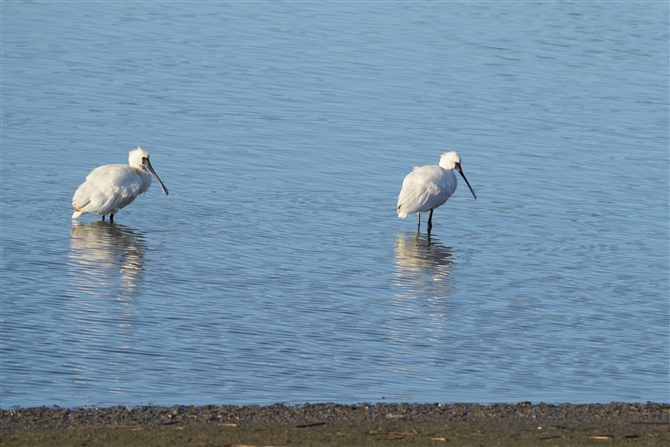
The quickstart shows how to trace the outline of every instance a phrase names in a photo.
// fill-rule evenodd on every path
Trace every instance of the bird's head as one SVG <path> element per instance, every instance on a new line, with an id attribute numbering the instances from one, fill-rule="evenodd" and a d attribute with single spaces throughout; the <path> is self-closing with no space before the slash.
<path id="1" fill-rule="evenodd" d="M 149 165 L 150 167 L 149 158 L 149 153 L 144 150 L 140 147 L 134 150 L 129 152 L 129 165 L 130 165 L 136 168 L 143 168 Z"/>
<path id="2" fill-rule="evenodd" d="M 149 153 L 144 150 L 140 147 L 137 148 L 129 153 L 129 164 L 134 167 L 147 170 L 151 172 L 154 176 L 158 182 L 162 190 L 166 196 L 169 194 L 168 190 L 163 183 L 159 177 L 156 173 L 151 164 L 149 158 Z"/>
<path id="3" fill-rule="evenodd" d="M 442 154 L 440 159 L 439 166 L 444 169 L 449 170 L 455 170 L 459 172 L 459 173 L 465 181 L 475 199 L 477 198 L 476 194 L 470 185 L 462 170 L 461 165 L 461 158 L 455 151 L 451 151 Z"/>
<path id="4" fill-rule="evenodd" d="M 459 155 L 454 151 L 449 151 L 451 152 L 446 152 L 442 154 L 440 159 L 439 166 L 447 170 L 451 170 L 455 169 L 458 164 L 460 167 L 461 160 Z"/>

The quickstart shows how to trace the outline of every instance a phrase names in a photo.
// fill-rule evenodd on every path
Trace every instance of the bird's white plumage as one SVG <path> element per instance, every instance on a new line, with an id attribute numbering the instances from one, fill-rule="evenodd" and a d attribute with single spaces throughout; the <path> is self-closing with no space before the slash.
<path id="1" fill-rule="evenodd" d="M 405 177 L 398 199 L 398 216 L 404 218 L 411 213 L 421 213 L 426 212 L 443 205 L 454 192 L 457 186 L 457 180 L 452 170 L 448 171 L 436 165 L 429 165 L 421 167 L 415 167 L 413 171 Z"/>
<path id="2" fill-rule="evenodd" d="M 150 172 L 155 175 L 165 195 L 169 193 L 151 166 L 148 153 L 139 147 L 129 153 L 129 165 L 113 164 L 101 166 L 93 170 L 86 178 L 85 182 L 79 186 L 72 199 L 72 205 L 75 210 L 73 220 L 86 213 L 95 213 L 104 216 L 108 214 L 113 215 L 126 206 L 133 202 L 138 195 L 142 194 L 148 190 L 152 181 Z"/>
<path id="3" fill-rule="evenodd" d="M 399 217 L 404 218 L 411 213 L 422 213 L 431 211 L 445 203 L 453 195 L 457 188 L 457 179 L 453 171 L 458 170 L 470 188 L 476 200 L 476 195 L 467 181 L 460 167 L 461 160 L 457 153 L 452 151 L 442 154 L 439 165 L 429 165 L 415 168 L 404 178 L 397 205 L 397 212 Z"/>

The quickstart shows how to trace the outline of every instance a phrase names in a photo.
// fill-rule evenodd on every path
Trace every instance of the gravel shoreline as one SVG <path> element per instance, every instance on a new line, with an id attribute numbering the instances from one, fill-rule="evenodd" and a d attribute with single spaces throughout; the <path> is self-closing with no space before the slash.
<path id="1" fill-rule="evenodd" d="M 440 441 L 460 445 L 535 445 L 539 442 L 547 442 L 551 445 L 602 445 L 603 441 L 633 445 L 670 445 L 670 405 L 660 403 L 554 404 L 522 402 L 517 404 L 425 404 L 387 403 L 346 405 L 327 403 L 295 405 L 242 406 L 222 405 L 191 406 L 85 407 L 72 408 L 48 407 L 19 408 L 0 410 L 1 445 L 303 445 L 439 445 Z"/>

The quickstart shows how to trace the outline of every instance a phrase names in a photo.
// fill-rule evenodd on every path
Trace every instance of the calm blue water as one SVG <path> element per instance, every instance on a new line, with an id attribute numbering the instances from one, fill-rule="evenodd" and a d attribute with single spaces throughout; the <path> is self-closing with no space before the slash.
<path id="1" fill-rule="evenodd" d="M 665 2 L 456 3 L 432 2 L 7 2 L 2 3 L 2 281 L 1 406 L 185 404 L 246 404 L 387 401 L 438 402 L 550 402 L 669 401 L 668 6 Z M 164 198 L 157 185 L 118 215 L 113 225 L 89 214 L 72 223 L 71 196 L 89 171 L 100 164 L 126 163 L 128 151 L 140 145 L 152 154 L 152 164 L 171 192 Z M 416 233 L 416 216 L 400 221 L 394 212 L 402 178 L 416 165 L 435 164 L 446 150 L 457 150 L 478 199 L 474 200 L 463 183 L 452 199 L 435 212 L 432 237 Z"/>

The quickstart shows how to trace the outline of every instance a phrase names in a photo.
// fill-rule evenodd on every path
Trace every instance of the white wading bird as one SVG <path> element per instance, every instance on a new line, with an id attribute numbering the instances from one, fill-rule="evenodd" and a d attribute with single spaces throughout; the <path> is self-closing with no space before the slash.
<path id="1" fill-rule="evenodd" d="M 110 214 L 110 221 L 113 221 L 114 214 L 134 201 L 137 196 L 144 193 L 149 189 L 152 180 L 149 171 L 155 176 L 166 196 L 168 195 L 168 191 L 152 167 L 147 152 L 139 147 L 129 153 L 129 165 L 113 164 L 101 166 L 93 170 L 86 178 L 85 182 L 79 186 L 72 199 L 72 205 L 74 209 L 73 220 L 86 213 L 96 213 L 102 215 L 102 220 L 105 220 L 105 215 Z"/>
<path id="2" fill-rule="evenodd" d="M 397 211 L 399 218 L 404 218 L 410 213 L 417 213 L 419 217 L 418 227 L 420 230 L 420 213 L 430 211 L 428 222 L 428 233 L 431 229 L 433 210 L 442 205 L 452 196 L 457 187 L 457 179 L 453 171 L 458 171 L 467 184 L 475 199 L 478 198 L 470 185 L 461 168 L 461 160 L 457 153 L 452 151 L 442 154 L 438 165 L 428 165 L 421 167 L 415 167 L 412 172 L 405 177 L 398 199 Z"/>

